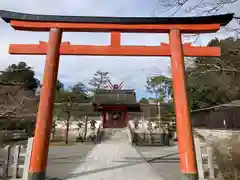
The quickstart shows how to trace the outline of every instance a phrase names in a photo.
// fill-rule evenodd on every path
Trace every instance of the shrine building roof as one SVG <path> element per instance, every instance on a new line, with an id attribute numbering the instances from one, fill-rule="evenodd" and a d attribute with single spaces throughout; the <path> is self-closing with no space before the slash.
<path id="1" fill-rule="evenodd" d="M 98 89 L 97 89 L 94 91 L 94 95 L 92 103 L 95 104 L 99 105 L 102 104 L 112 104 L 119 105 L 119 104 L 123 105 L 132 104 L 136 104 L 137 102 L 136 98 L 136 94 L 134 90 L 133 89 L 117 90 Z"/>

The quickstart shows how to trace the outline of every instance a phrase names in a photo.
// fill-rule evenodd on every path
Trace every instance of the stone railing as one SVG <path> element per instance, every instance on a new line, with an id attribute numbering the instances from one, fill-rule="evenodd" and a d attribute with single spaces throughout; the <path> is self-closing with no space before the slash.
<path id="1" fill-rule="evenodd" d="M 130 124 L 128 124 L 127 128 L 127 132 L 130 145 L 131 144 L 133 143 L 133 135 L 134 133 Z"/>
<path id="2" fill-rule="evenodd" d="M 97 130 L 96 135 L 96 144 L 97 144 L 101 143 L 104 133 L 104 131 L 102 125 L 103 124 L 100 124 Z"/>
<path id="3" fill-rule="evenodd" d="M 0 131 L 0 135 L 2 139 L 2 141 L 18 140 L 23 139 L 27 139 L 27 134 L 25 130 L 16 130 L 10 131 L 6 130 L 8 131 Z"/>
<path id="4" fill-rule="evenodd" d="M 213 149 L 213 145 L 210 143 L 201 141 L 200 138 L 196 137 L 194 138 L 196 157 L 199 180 L 214 179 L 216 176 L 215 172 L 216 172 L 217 167 L 215 163 L 214 162 Z"/>
<path id="5" fill-rule="evenodd" d="M 31 152 L 32 150 L 33 138 L 29 138 L 28 141 L 27 145 L 26 147 L 18 145 L 14 147 L 9 145 L 8 145 L 3 149 L 1 149 L 2 152 L 0 153 L 4 154 L 3 160 L 3 161 L 0 162 L 0 178 L 8 179 L 10 178 L 16 180 L 16 179 L 25 180 L 28 178 L 28 172 L 30 160 Z M 20 175 L 20 168 L 22 172 Z M 22 162 L 23 160 L 23 164 Z"/>
<path id="6" fill-rule="evenodd" d="M 234 137 L 232 136 L 238 137 L 239 141 L 240 139 L 240 130 L 218 130 L 206 129 L 198 128 L 194 128 L 194 131 L 206 138 L 210 136 L 215 137 L 217 137 L 219 139 L 228 139 Z"/>

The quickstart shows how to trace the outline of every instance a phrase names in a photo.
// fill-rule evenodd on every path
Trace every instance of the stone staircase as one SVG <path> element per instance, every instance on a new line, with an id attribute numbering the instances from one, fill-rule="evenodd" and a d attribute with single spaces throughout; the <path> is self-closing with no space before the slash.
<path id="1" fill-rule="evenodd" d="M 104 129 L 104 134 L 103 141 L 104 141 L 108 140 L 109 142 L 116 141 L 126 141 L 126 142 L 128 141 L 128 137 L 127 130 L 126 128 L 108 128 Z"/>

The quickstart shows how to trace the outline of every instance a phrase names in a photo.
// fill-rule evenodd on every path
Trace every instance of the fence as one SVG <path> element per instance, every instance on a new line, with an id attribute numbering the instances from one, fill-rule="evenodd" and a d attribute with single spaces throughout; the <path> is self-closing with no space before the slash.
<path id="1" fill-rule="evenodd" d="M 27 139 L 27 134 L 25 130 L 16 130 L 12 131 L 0 131 L 0 134 L 4 141 L 12 140 Z"/>
<path id="2" fill-rule="evenodd" d="M 14 147 L 8 145 L 4 148 L 6 152 L 5 155 L 4 160 L 1 165 L 0 168 L 0 177 L 14 179 L 14 180 L 17 179 L 26 180 L 28 177 L 29 162 L 30 162 L 31 153 L 33 141 L 33 138 L 29 138 L 28 141 L 27 146 L 25 147 L 21 145 L 18 145 Z M 21 171 L 22 173 L 19 172 Z"/>
<path id="3" fill-rule="evenodd" d="M 210 136 L 217 137 L 217 139 L 221 140 L 229 138 L 227 139 L 229 139 L 233 137 L 238 137 L 240 141 L 240 130 L 236 130 L 224 129 L 219 130 L 221 129 L 216 130 L 218 129 L 214 129 L 198 128 L 194 128 L 194 131 L 202 136 L 206 137 Z"/>
<path id="4" fill-rule="evenodd" d="M 239 105 L 231 104 L 222 104 L 224 105 L 215 106 L 207 108 L 196 110 L 192 112 L 191 111 L 192 122 L 192 126 L 195 128 L 199 128 L 216 129 L 220 129 L 239 130 L 240 128 L 240 120 L 239 122 L 238 118 L 240 115 L 240 107 Z"/>
<path id="5" fill-rule="evenodd" d="M 199 179 L 200 180 L 210 179 L 214 179 L 216 176 L 215 171 L 217 168 L 217 167 L 214 162 L 213 153 L 213 148 L 212 144 L 205 142 L 201 142 L 199 138 L 194 138 L 195 144 L 195 148 L 197 164 Z"/>
<path id="6" fill-rule="evenodd" d="M 135 131 L 131 129 L 132 132 L 131 133 L 133 139 L 133 143 L 136 145 L 144 146 L 147 145 L 151 146 L 151 145 L 155 146 L 159 146 L 170 145 L 170 141 L 169 134 L 161 134 L 157 132 L 148 132 L 150 131 L 144 132 L 135 132 Z"/>
<path id="7" fill-rule="evenodd" d="M 133 132 L 132 128 L 130 124 L 128 124 L 127 127 L 127 132 L 129 143 L 132 144 L 133 142 Z"/>

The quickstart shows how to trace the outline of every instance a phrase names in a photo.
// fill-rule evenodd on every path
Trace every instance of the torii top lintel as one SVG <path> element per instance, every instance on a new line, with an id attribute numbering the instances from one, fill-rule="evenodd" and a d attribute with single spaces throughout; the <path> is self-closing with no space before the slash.
<path id="1" fill-rule="evenodd" d="M 39 15 L 20 13 L 8 11 L 0 10 L 0 16 L 5 22 L 10 23 L 13 28 L 17 30 L 32 31 L 48 31 L 52 28 L 60 28 L 64 31 L 78 32 L 109 32 L 113 31 L 128 32 L 135 32 L 158 33 L 167 33 L 171 29 L 179 29 L 183 33 L 202 33 L 215 32 L 219 30 L 220 26 L 224 26 L 229 23 L 232 19 L 234 14 L 226 14 L 211 16 L 189 17 L 96 17 L 74 16 L 43 15 Z"/>

